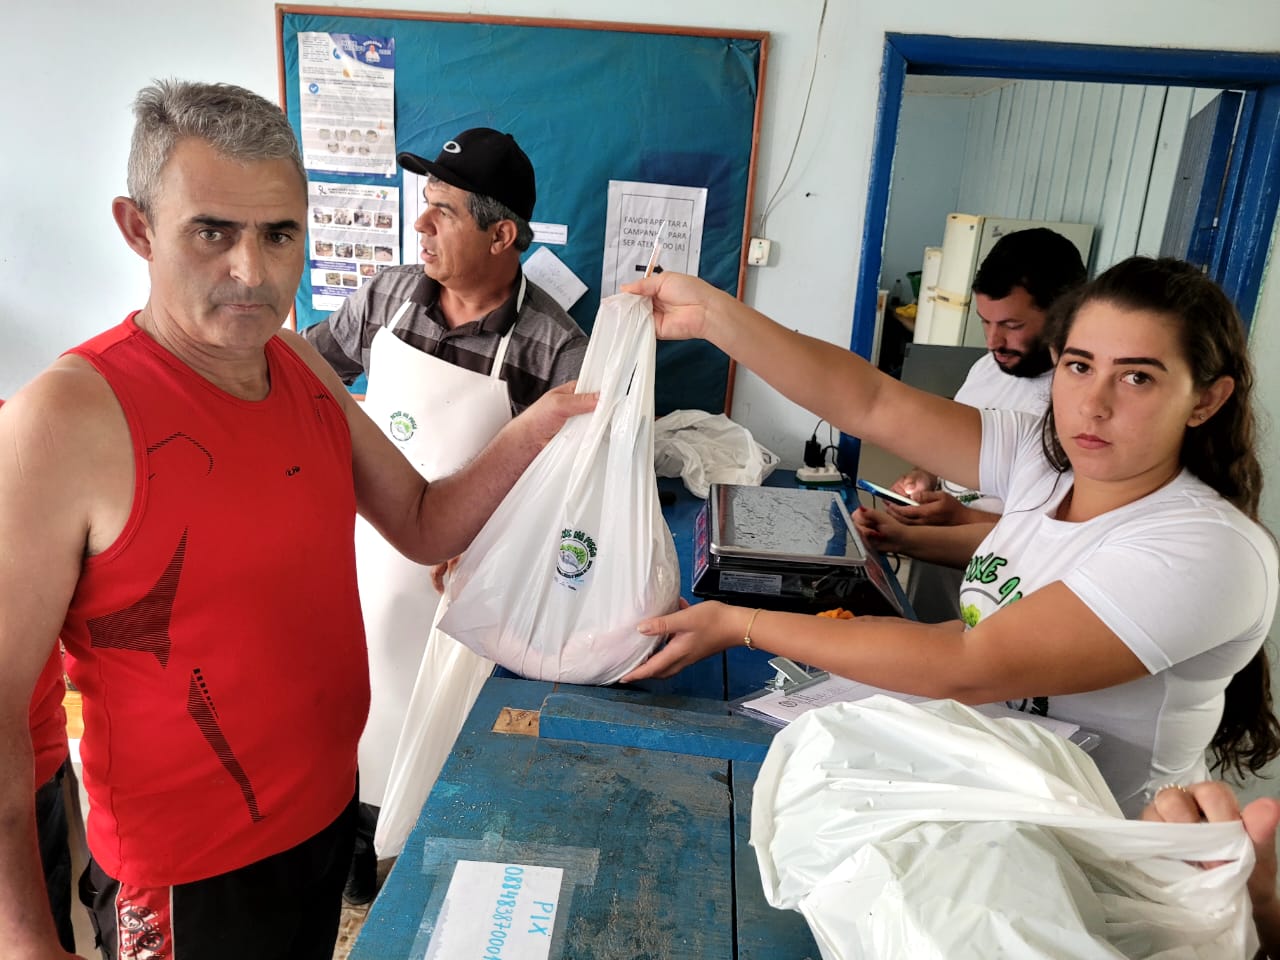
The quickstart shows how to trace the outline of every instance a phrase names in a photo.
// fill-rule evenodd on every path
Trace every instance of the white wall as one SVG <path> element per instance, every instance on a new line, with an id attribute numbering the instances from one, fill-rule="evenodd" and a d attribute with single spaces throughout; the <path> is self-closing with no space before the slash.
<path id="1" fill-rule="evenodd" d="M 109 199 L 123 190 L 131 96 L 157 75 L 237 82 L 277 100 L 276 41 L 273 0 L 135 0 L 127 4 L 59 0 L 11 5 L 8 36 L 23 38 L 6 50 L 8 93 L 0 107 L 1 129 L 11 132 L 0 159 L 5 200 L 0 252 L 0 394 L 10 394 L 63 350 L 115 321 L 141 302 L 147 286 L 142 265 L 126 250 L 109 217 Z M 812 102 L 789 182 L 768 219 L 768 233 L 777 245 L 776 265 L 754 271 L 747 284 L 747 301 L 791 326 L 841 345 L 849 344 L 885 31 L 1052 41 L 1262 51 L 1280 49 L 1280 4 L 1272 0 L 1167 0 L 1157 9 L 1141 0 L 1079 0 L 1071 4 L 1039 4 L 999 0 L 914 0 L 831 0 L 821 47 L 813 49 L 821 0 L 652 0 L 644 5 L 598 0 L 430 0 L 434 10 L 535 17 L 570 17 L 770 30 L 772 35 L 757 186 L 757 209 L 774 191 L 792 148 L 813 56 L 819 57 Z M 749 373 L 740 370 L 733 413 L 766 445 L 795 464 L 813 420 Z M 1274 422 L 1280 406 L 1280 279 L 1273 273 L 1264 285 L 1254 323 L 1262 404 Z M 1279 462 L 1273 428 L 1264 462 L 1273 483 L 1265 518 L 1280 530 Z M 374 9 L 425 7 L 405 0 L 379 0 L 354 5 Z"/>
<path id="2" fill-rule="evenodd" d="M 1206 92 L 1176 87 L 1037 81 L 1019 81 L 974 97 L 970 113 L 957 211 L 1019 219 L 1090 223 L 1096 227 L 1089 268 L 1092 275 L 1135 253 L 1158 255 L 1182 144 L 1193 101 L 1204 103 Z"/>
<path id="3" fill-rule="evenodd" d="M 894 160 L 880 283 L 881 288 L 893 291 L 895 282 L 902 280 L 902 297 L 909 301 L 912 296 L 906 273 L 921 270 L 924 246 L 940 244 L 946 216 L 958 209 L 962 168 L 958 161 L 964 154 L 972 98 L 968 96 L 908 94 L 903 99 L 899 123 L 899 134 Z"/>

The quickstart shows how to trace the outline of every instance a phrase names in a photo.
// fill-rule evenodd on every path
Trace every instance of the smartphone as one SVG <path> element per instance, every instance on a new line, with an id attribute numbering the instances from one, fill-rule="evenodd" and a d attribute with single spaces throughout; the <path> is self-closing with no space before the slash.
<path id="1" fill-rule="evenodd" d="M 860 478 L 856 481 L 857 487 L 889 502 L 902 506 L 920 506 L 917 502 L 904 495 L 864 479 Z"/>

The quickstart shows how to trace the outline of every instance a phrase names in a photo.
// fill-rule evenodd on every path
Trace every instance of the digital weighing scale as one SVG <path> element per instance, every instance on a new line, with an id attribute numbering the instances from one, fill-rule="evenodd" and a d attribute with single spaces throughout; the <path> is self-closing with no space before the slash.
<path id="1" fill-rule="evenodd" d="M 782 611 L 813 613 L 841 607 L 859 615 L 902 615 L 902 609 L 878 555 L 858 534 L 839 492 L 775 487 L 712 484 L 705 504 L 695 522 L 692 594 L 701 598 Z"/>

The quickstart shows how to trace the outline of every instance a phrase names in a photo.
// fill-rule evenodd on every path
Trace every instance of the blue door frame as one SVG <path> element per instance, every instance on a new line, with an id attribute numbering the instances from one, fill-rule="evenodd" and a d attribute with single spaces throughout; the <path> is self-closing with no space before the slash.
<path id="1" fill-rule="evenodd" d="M 1226 192 L 1228 165 L 1231 159 L 1242 98 L 1239 92 L 1225 91 L 1216 99 L 1217 113 L 1207 155 L 1201 193 L 1185 257 L 1189 262 L 1208 267 L 1216 249 L 1220 204 Z"/>
<path id="2" fill-rule="evenodd" d="M 1240 126 L 1224 193 L 1220 221 L 1209 263 L 1209 273 L 1233 299 L 1247 325 L 1252 322 L 1280 198 L 1280 55 L 980 39 L 889 33 L 886 37 L 850 349 L 869 358 L 877 325 L 876 304 L 896 140 L 906 74 L 918 74 L 1207 87 L 1245 91 Z M 839 463 L 846 473 L 856 474 L 859 444 L 856 438 L 841 436 Z"/>

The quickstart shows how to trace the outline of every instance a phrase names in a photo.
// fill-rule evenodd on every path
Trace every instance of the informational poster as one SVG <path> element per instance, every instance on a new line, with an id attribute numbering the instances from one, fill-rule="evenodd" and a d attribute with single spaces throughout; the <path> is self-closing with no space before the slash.
<path id="1" fill-rule="evenodd" d="M 656 270 L 668 270 L 696 275 L 699 267 L 707 192 L 706 188 L 610 180 L 609 185 L 601 289 L 601 298 L 617 293 L 622 284 L 641 278 L 647 267 L 660 226 L 662 233 Z"/>
<path id="2" fill-rule="evenodd" d="M 298 34 L 301 141 L 305 167 L 310 170 L 394 176 L 395 172 L 394 87 L 394 39 L 350 34 L 307 32 Z"/>
<path id="3" fill-rule="evenodd" d="M 337 309 L 348 296 L 386 267 L 400 263 L 399 230 L 399 189 L 392 187 L 312 181 L 308 184 L 309 215 L 309 261 L 313 308 L 326 311 Z"/>
<path id="4" fill-rule="evenodd" d="M 555 934 L 563 869 L 556 867 L 458 860 L 426 953 L 426 960 L 445 960 L 449 958 L 492 958 L 496 960 L 546 960 L 550 956 Z"/>

